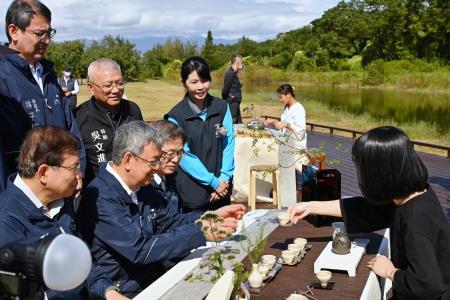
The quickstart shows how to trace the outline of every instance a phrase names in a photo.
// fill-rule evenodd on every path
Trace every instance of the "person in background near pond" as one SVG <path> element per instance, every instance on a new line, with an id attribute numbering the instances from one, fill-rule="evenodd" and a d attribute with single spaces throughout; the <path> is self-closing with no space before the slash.
<path id="1" fill-rule="evenodd" d="M 242 99 L 241 84 L 238 75 L 239 71 L 242 70 L 243 66 L 242 55 L 234 54 L 231 58 L 231 64 L 230 68 L 226 73 L 224 79 L 224 85 L 222 89 L 222 98 L 228 102 L 233 120 L 234 124 L 242 123 L 240 108 L 240 104 Z"/>
<path id="2" fill-rule="evenodd" d="M 124 82 L 122 76 L 120 65 L 113 60 L 106 58 L 102 58 L 94 61 L 88 66 L 88 88 L 92 96 L 90 100 L 80 105 L 75 111 L 75 117 L 81 132 L 87 155 L 87 162 L 85 178 L 85 182 L 88 183 L 94 178 L 98 171 L 100 165 L 104 164 L 112 159 L 112 150 L 114 137 L 117 129 L 122 124 L 135 120 L 143 120 L 140 108 L 137 104 L 131 101 L 123 99 L 124 89 Z"/>
<path id="3" fill-rule="evenodd" d="M 360 188 L 364 196 L 324 202 L 303 202 L 291 206 L 288 210 L 295 223 L 310 214 L 342 216 L 348 233 L 376 231 L 385 228 L 390 228 L 391 260 L 381 255 L 370 260 L 367 266 L 380 277 L 392 279 L 394 299 L 450 299 L 450 225 L 434 192 L 427 182 L 428 176 L 427 170 L 415 151 L 411 142 L 402 130 L 389 126 L 385 126 L 370 130 L 357 139 L 352 149 L 352 155 L 357 171 Z"/>
<path id="4" fill-rule="evenodd" d="M 57 81 L 57 76 L 53 69 L 53 63 L 44 58 L 47 49 L 56 32 L 51 26 L 51 10 L 41 2 L 35 0 L 23 1 L 17 0 L 11 2 L 5 17 L 5 29 L 10 48 L 21 53 L 18 54 L 0 54 L 0 147 L 3 154 L 0 158 L 1 175 L 0 182 L 0 192 L 5 186 L 8 175 L 17 172 L 17 160 L 20 146 L 31 128 L 47 125 L 54 125 L 68 130 L 74 134 L 77 138 L 81 139 L 78 127 L 68 105 L 62 99 L 63 93 Z M 85 160 L 84 148 L 80 144 L 80 152 L 82 169 L 84 172 Z"/>
<path id="5" fill-rule="evenodd" d="M 273 119 L 268 119 L 263 122 L 267 126 L 274 126 L 276 129 L 290 132 L 295 146 L 298 149 L 306 149 L 307 144 L 306 123 L 306 113 L 304 108 L 295 98 L 294 88 L 289 84 L 283 84 L 278 87 L 277 92 L 280 102 L 284 105 L 284 109 L 281 115 L 280 121 Z"/>
<path id="6" fill-rule="evenodd" d="M 0 247 L 8 243 L 27 238 L 28 239 L 41 237 L 47 234 L 67 234 L 78 235 L 77 222 L 73 197 L 82 189 L 78 184 L 82 175 L 80 171 L 80 159 L 78 154 L 79 142 L 74 136 L 64 129 L 53 126 L 42 126 L 29 131 L 20 151 L 17 175 L 10 175 L 8 182 L 7 189 L 0 197 Z M 94 264 L 86 282 L 91 292 L 90 297 L 96 299 L 126 299 L 116 291 L 108 290 L 112 283 Z M 87 299 L 83 292 L 83 285 L 70 291 L 62 292 L 46 290 L 46 299 Z"/>
<path id="7" fill-rule="evenodd" d="M 84 191 L 78 212 L 83 221 L 80 225 L 83 237 L 91 248 L 94 259 L 116 284 L 121 293 L 127 296 L 134 296 L 146 287 L 161 274 L 161 262 L 175 258 L 206 243 L 206 239 L 212 240 L 213 234 L 208 227 L 202 232 L 202 224 L 195 224 L 189 215 L 181 214 L 170 206 L 160 204 L 161 199 L 156 198 L 150 185 L 154 175 L 165 161 L 161 151 L 162 137 L 154 127 L 142 121 L 133 121 L 119 127 L 115 135 L 112 161 L 100 167 L 99 173 Z M 218 209 L 214 212 L 224 218 L 224 222 L 218 225 L 218 238 L 223 239 L 227 234 L 236 231 L 238 219 L 242 218 L 246 207 L 236 204 Z"/>
<path id="8" fill-rule="evenodd" d="M 234 149 L 235 143 L 232 116 L 228 105 L 224 100 L 211 96 L 208 92 L 210 87 L 211 77 L 209 66 L 202 57 L 190 57 L 183 62 L 181 68 L 181 79 L 186 91 L 185 97 L 165 115 L 166 119 L 173 122 L 182 128 L 187 138 L 184 148 L 186 155 L 182 158 L 179 169 L 175 176 L 176 186 L 183 203 L 184 211 L 199 210 L 204 211 L 218 208 L 230 203 L 234 165 Z"/>
<path id="9" fill-rule="evenodd" d="M 72 69 L 70 66 L 66 66 L 63 70 L 63 76 L 58 78 L 58 82 L 62 89 L 64 93 L 63 101 L 67 102 L 72 112 L 73 112 L 77 105 L 77 95 L 79 92 L 79 86 L 77 81 L 76 78 L 72 78 Z"/>

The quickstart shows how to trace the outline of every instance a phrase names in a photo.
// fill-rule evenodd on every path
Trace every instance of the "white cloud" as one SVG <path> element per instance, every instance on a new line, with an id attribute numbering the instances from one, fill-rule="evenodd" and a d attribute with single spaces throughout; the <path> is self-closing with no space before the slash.
<path id="1" fill-rule="evenodd" d="M 42 0 L 52 11 L 52 26 L 58 30 L 55 40 L 63 40 L 79 38 L 100 38 L 107 34 L 123 36 L 127 38 L 134 38 L 150 36 L 168 36 L 175 35 L 182 36 L 205 35 L 207 31 L 211 30 L 215 38 L 236 38 L 246 36 L 259 40 L 273 37 L 278 33 L 292 30 L 308 24 L 313 20 L 320 17 L 324 11 L 336 5 L 339 0 L 196 0 L 187 1 L 183 0 L 128 0 L 124 1 L 112 0 L 107 1 L 99 0 Z M 10 1 L 0 1 L 0 11 L 5 13 Z M 0 26 L 4 27 L 4 16 L 0 17 Z M 1 34 L 0 39 L 5 40 L 5 34 Z"/>

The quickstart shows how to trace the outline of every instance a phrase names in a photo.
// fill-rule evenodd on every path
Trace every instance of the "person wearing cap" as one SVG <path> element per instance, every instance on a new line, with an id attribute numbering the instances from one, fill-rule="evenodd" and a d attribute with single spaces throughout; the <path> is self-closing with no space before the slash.
<path id="1" fill-rule="evenodd" d="M 69 106 L 71 111 L 72 111 L 76 108 L 77 102 L 77 95 L 79 92 L 79 86 L 77 81 L 76 78 L 72 78 L 72 69 L 70 66 L 66 66 L 63 70 L 63 76 L 58 78 L 58 82 L 60 85 L 64 93 L 63 101 L 66 101 Z"/>
<path id="2" fill-rule="evenodd" d="M 17 54 L 0 54 L 0 134 L 1 146 L 4 155 L 0 159 L 0 166 L 4 167 L 2 176 L 0 180 L 0 191 L 4 190 L 8 175 L 16 172 L 19 149 L 28 131 L 32 128 L 47 125 L 51 125 L 67 129 L 79 139 L 82 139 L 77 125 L 68 105 L 62 99 L 64 94 L 57 81 L 57 76 L 53 69 L 53 63 L 44 58 L 47 49 L 56 32 L 51 26 L 51 12 L 47 6 L 36 0 L 23 1 L 15 0 L 10 5 L 7 11 L 5 21 L 5 27 L 10 49 L 21 52 Z M 83 145 L 80 145 L 80 150 L 82 169 L 84 169 L 85 161 L 85 153 Z"/>

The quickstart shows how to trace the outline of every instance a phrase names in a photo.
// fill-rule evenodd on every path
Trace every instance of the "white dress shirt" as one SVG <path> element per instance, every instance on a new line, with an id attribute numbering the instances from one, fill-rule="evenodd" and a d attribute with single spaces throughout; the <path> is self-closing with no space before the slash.
<path id="1" fill-rule="evenodd" d="M 14 181 L 14 185 L 22 191 L 39 210 L 50 218 L 52 219 L 59 213 L 61 209 L 64 204 L 64 200 L 63 199 L 59 199 L 54 201 L 49 205 L 50 209 L 47 209 L 47 207 L 43 205 L 43 204 L 18 174 L 17 175 Z M 61 227 L 61 231 L 64 233 L 63 229 Z"/>
<path id="2" fill-rule="evenodd" d="M 30 64 L 29 66 L 32 74 L 34 78 L 38 84 L 40 88 L 42 93 L 44 94 L 43 87 L 43 80 L 42 76 L 43 72 L 43 68 L 40 62 L 38 61 L 35 66 L 34 66 Z"/>
<path id="3" fill-rule="evenodd" d="M 138 194 L 136 194 L 139 189 L 135 191 L 132 191 L 123 180 L 120 176 L 112 167 L 112 161 L 111 161 L 107 163 L 106 170 L 116 178 L 119 182 L 123 188 L 131 198 L 134 203 L 137 204 L 138 204 L 137 195 Z"/>

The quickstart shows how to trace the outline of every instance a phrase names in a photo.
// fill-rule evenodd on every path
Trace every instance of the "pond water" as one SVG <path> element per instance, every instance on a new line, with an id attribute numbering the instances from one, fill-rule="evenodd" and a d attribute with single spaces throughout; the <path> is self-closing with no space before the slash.
<path id="1" fill-rule="evenodd" d="M 400 90 L 358 89 L 331 87 L 315 86 L 296 86 L 296 98 L 300 101 L 303 99 L 322 102 L 332 108 L 344 110 L 354 114 L 359 115 L 365 112 L 378 119 L 392 119 L 400 123 L 423 121 L 430 124 L 435 124 L 441 133 L 445 133 L 450 132 L 450 95 L 428 93 L 422 92 L 408 92 Z M 258 94 L 263 93 L 265 97 L 271 101 L 279 101 L 275 92 L 277 87 L 272 87 L 265 89 L 258 88 Z M 253 93 L 257 88 L 250 88 L 247 92 Z"/>

